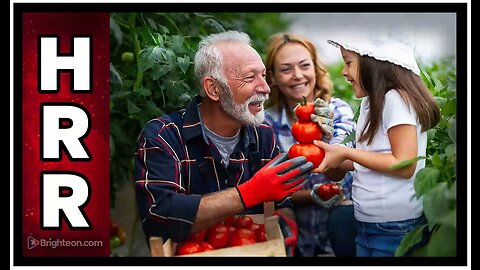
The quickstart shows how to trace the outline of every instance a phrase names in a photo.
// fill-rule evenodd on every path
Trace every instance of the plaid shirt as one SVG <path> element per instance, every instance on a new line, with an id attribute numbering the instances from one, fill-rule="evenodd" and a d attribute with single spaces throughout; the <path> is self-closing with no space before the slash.
<path id="1" fill-rule="evenodd" d="M 137 150 L 135 154 L 135 183 L 137 202 L 144 231 L 147 237 L 154 235 L 180 242 L 184 241 L 190 232 L 197 212 L 201 195 L 211 193 L 233 187 L 245 182 L 257 171 L 279 153 L 271 126 L 261 125 L 255 128 L 248 126 L 242 127 L 240 139 L 229 159 L 229 164 L 226 169 L 221 163 L 222 158 L 217 148 L 203 133 L 198 108 L 201 102 L 201 98 L 197 96 L 184 110 L 157 118 L 148 122 L 143 129 L 137 140 Z M 246 213 L 263 213 L 263 205 L 258 205 L 246 210 Z M 277 203 L 277 207 L 292 206 L 288 199 Z"/>
<path id="2" fill-rule="evenodd" d="M 313 256 L 321 252 L 332 252 L 328 237 L 327 223 L 329 210 L 314 205 L 307 207 L 295 207 L 296 220 L 299 230 L 299 235 L 297 241 L 297 246 L 300 250 L 303 256 Z M 353 120 L 354 115 L 352 110 L 348 103 L 338 98 L 332 98 L 329 104 L 330 109 L 334 112 L 334 129 L 333 136 L 329 143 L 332 144 L 340 144 L 355 128 L 355 124 Z M 286 108 L 271 107 L 266 110 L 266 121 L 273 127 L 281 152 L 287 152 L 292 145 L 296 142 L 292 135 L 291 129 L 291 125 L 288 120 Z M 351 199 L 352 173 L 347 173 L 345 177 L 340 182 L 346 199 Z M 304 189 L 312 189 L 313 185 L 320 183 L 327 183 L 331 182 L 322 174 L 311 174 L 309 180 L 305 185 Z M 354 141 L 347 143 L 348 147 L 353 147 Z"/>

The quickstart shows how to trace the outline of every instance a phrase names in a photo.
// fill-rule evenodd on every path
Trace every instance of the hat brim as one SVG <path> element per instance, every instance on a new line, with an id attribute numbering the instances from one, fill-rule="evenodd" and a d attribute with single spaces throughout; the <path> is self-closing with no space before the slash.
<path id="1" fill-rule="evenodd" d="M 420 76 L 420 71 L 412 52 L 411 54 L 404 55 L 403 58 L 404 61 L 401 61 L 392 57 L 387 56 L 372 50 L 357 48 L 349 45 L 349 42 L 340 41 L 338 40 L 327 40 L 327 44 L 328 43 L 338 48 L 342 47 L 347 50 L 355 52 L 362 56 L 369 56 L 381 61 L 386 61 L 398 65 L 402 66 L 402 67 L 412 71 L 416 75 Z"/>

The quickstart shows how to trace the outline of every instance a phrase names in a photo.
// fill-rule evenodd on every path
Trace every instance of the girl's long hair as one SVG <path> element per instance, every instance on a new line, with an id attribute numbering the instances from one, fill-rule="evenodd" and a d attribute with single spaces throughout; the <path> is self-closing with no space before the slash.
<path id="1" fill-rule="evenodd" d="M 314 100 L 318 97 L 321 98 L 327 102 L 329 102 L 331 97 L 333 85 L 328 73 L 325 65 L 318 57 L 315 45 L 311 41 L 300 35 L 287 33 L 278 33 L 273 35 L 268 39 L 266 51 L 266 56 L 267 82 L 271 89 L 270 96 L 265 105 L 266 108 L 274 106 L 284 105 L 287 106 L 286 99 L 285 97 L 278 87 L 272 82 L 270 74 L 274 75 L 275 71 L 274 66 L 275 57 L 282 46 L 288 43 L 297 43 L 305 47 L 309 52 L 314 64 L 316 80 L 314 90 Z M 293 113 L 287 110 L 289 114 Z"/>
<path id="2" fill-rule="evenodd" d="M 370 144 L 376 133 L 382 120 L 382 115 L 384 104 L 385 94 L 389 91 L 394 89 L 398 91 L 404 101 L 411 106 L 412 106 L 416 113 L 419 121 L 422 127 L 422 131 L 425 131 L 436 126 L 440 119 L 440 111 L 438 106 L 429 90 L 423 82 L 420 77 L 415 74 L 411 71 L 400 66 L 386 61 L 380 61 L 368 56 L 359 56 L 358 74 L 360 79 L 360 85 L 369 97 L 369 114 L 367 118 L 366 127 L 360 136 L 359 141 L 362 142 L 368 140 L 368 144 Z"/>

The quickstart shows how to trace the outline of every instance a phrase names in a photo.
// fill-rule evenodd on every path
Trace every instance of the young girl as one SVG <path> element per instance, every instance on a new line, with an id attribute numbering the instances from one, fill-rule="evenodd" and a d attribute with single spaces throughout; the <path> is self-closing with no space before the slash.
<path id="1" fill-rule="evenodd" d="M 379 34 L 374 39 L 364 40 L 359 39 L 329 40 L 329 43 L 340 48 L 345 65 L 341 73 L 352 84 L 356 98 L 363 98 L 357 123 L 356 140 L 356 148 L 351 148 L 328 144 L 315 140 L 315 144 L 325 149 L 325 159 L 314 172 L 324 172 L 330 169 L 355 171 L 352 189 L 355 217 L 360 222 L 356 240 L 356 248 L 357 256 L 393 256 L 404 235 L 420 224 L 425 224 L 421 199 L 415 197 L 414 180 L 417 172 L 426 166 L 423 159 L 405 167 L 393 170 L 390 167 L 404 161 L 413 159 L 418 156 L 425 156 L 427 143 L 427 131 L 438 123 L 440 116 L 439 109 L 431 94 L 420 78 L 420 71 L 415 60 L 412 47 L 407 44 Z"/>

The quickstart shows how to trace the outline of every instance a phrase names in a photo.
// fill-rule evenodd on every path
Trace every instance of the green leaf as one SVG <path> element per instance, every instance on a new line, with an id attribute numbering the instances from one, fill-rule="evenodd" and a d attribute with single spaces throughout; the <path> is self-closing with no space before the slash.
<path id="1" fill-rule="evenodd" d="M 437 89 L 441 89 L 445 87 L 443 85 L 442 83 L 439 79 L 435 78 L 433 78 L 433 80 L 434 84 Z"/>
<path id="2" fill-rule="evenodd" d="M 174 66 L 176 65 L 176 55 L 175 51 L 174 51 L 170 49 L 165 49 L 165 51 L 166 61 L 167 61 L 169 65 Z"/>
<path id="3" fill-rule="evenodd" d="M 111 94 L 110 97 L 111 100 L 120 100 L 125 98 L 131 94 L 132 93 L 131 91 L 127 91 L 121 90 L 122 91 L 117 91 Z"/>
<path id="4" fill-rule="evenodd" d="M 438 105 L 440 107 L 444 106 L 445 102 L 446 104 L 447 99 L 443 97 L 437 96 L 435 96 L 434 99 Z"/>
<path id="5" fill-rule="evenodd" d="M 424 70 L 420 70 L 421 72 L 421 76 L 423 77 L 423 81 L 424 81 L 429 89 L 434 89 L 434 85 L 428 73 L 423 71 Z"/>
<path id="6" fill-rule="evenodd" d="M 451 70 L 448 72 L 448 74 L 452 80 L 456 81 L 457 77 L 455 71 Z"/>
<path id="7" fill-rule="evenodd" d="M 156 36 L 155 34 L 158 44 L 162 45 L 164 44 L 164 40 L 162 35 L 160 33 L 156 33 Z"/>
<path id="8" fill-rule="evenodd" d="M 452 213 L 452 211 L 456 212 L 456 196 L 457 195 L 453 194 L 455 187 L 449 188 L 447 182 L 441 182 L 427 193 L 424 194 L 423 199 L 423 204 L 424 212 L 429 224 L 430 229 L 433 229 L 433 226 L 437 224 L 446 224 L 453 225 L 455 221 L 454 216 L 456 216 L 456 213 Z"/>
<path id="9" fill-rule="evenodd" d="M 218 22 L 214 19 L 210 18 L 204 21 L 206 25 L 212 26 L 215 30 L 217 32 L 224 32 L 225 30 L 225 28 Z"/>
<path id="10" fill-rule="evenodd" d="M 447 146 L 445 150 L 445 154 L 450 162 L 455 162 L 456 160 L 456 145 L 453 143 Z"/>
<path id="11" fill-rule="evenodd" d="M 172 70 L 172 67 L 169 65 L 160 63 L 152 67 L 152 78 L 153 80 L 157 80 Z"/>
<path id="12" fill-rule="evenodd" d="M 442 217 L 438 220 L 438 224 L 448 226 L 455 228 L 457 227 L 456 224 L 456 206 L 454 209 L 450 209 L 444 213 Z"/>
<path id="13" fill-rule="evenodd" d="M 426 167 L 418 171 L 414 182 L 414 187 L 417 197 L 420 197 L 435 187 L 438 181 L 440 175 L 440 171 L 438 170 L 439 169 Z"/>
<path id="14" fill-rule="evenodd" d="M 151 101 L 148 101 L 146 105 L 146 109 L 150 112 L 151 116 L 152 117 L 159 116 L 163 114 L 163 111 L 159 108 L 157 107 L 156 103 L 150 100 Z"/>
<path id="15" fill-rule="evenodd" d="M 360 114 L 360 109 L 361 111 L 360 107 L 359 107 L 356 112 L 353 118 L 353 121 L 356 122 L 357 122 L 358 118 Z"/>
<path id="16" fill-rule="evenodd" d="M 132 142 L 126 138 L 125 135 L 125 131 L 123 127 L 124 121 L 119 122 L 114 120 L 110 125 L 110 134 L 113 139 L 114 139 L 113 142 L 120 145 L 130 143 Z"/>
<path id="17" fill-rule="evenodd" d="M 355 140 L 355 133 L 356 133 L 354 129 L 341 143 L 342 144 L 346 144 Z"/>
<path id="18" fill-rule="evenodd" d="M 138 65 L 140 70 L 143 72 L 152 67 L 157 63 L 161 61 L 166 59 L 165 50 L 164 48 L 157 46 L 149 46 L 144 49 L 140 52 L 138 61 L 139 61 Z"/>
<path id="19" fill-rule="evenodd" d="M 435 152 L 431 157 L 432 165 L 433 163 L 434 167 L 435 167 L 439 168 L 442 167 L 442 162 L 440 157 L 438 153 L 439 152 Z"/>
<path id="20" fill-rule="evenodd" d="M 445 102 L 442 107 L 442 115 L 447 116 L 455 115 L 456 113 L 456 100 L 449 100 Z"/>
<path id="21" fill-rule="evenodd" d="M 124 89 L 127 89 L 132 90 L 133 88 L 133 86 L 135 82 L 136 81 L 124 79 L 123 82 Z"/>
<path id="22" fill-rule="evenodd" d="M 428 251 L 426 246 L 423 246 L 411 251 L 410 256 L 413 257 L 428 257 Z"/>
<path id="23" fill-rule="evenodd" d="M 177 57 L 177 61 L 179 66 L 183 73 L 184 75 L 187 72 L 189 64 L 190 64 L 190 59 L 187 55 L 182 58 L 183 57 Z"/>
<path id="24" fill-rule="evenodd" d="M 189 86 L 182 80 L 167 80 L 162 83 L 162 87 L 164 87 L 166 96 L 172 103 L 173 104 L 178 104 L 179 97 L 184 93 L 188 93 L 189 89 Z"/>
<path id="25" fill-rule="evenodd" d="M 141 109 L 134 104 L 129 100 L 127 100 L 127 110 L 129 115 L 135 114 L 141 111 Z"/>
<path id="26" fill-rule="evenodd" d="M 449 118 L 449 123 L 448 134 L 451 140 L 456 143 L 456 116 Z"/>
<path id="27" fill-rule="evenodd" d="M 423 229 L 427 226 L 429 225 L 426 224 L 424 225 L 415 227 L 413 230 L 408 233 L 403 237 L 399 246 L 396 250 L 395 252 L 395 256 L 404 256 L 415 244 L 419 243 L 422 239 Z"/>
<path id="28" fill-rule="evenodd" d="M 152 19 L 150 18 L 146 18 L 146 20 L 148 24 L 152 29 L 157 30 L 158 30 L 156 22 Z"/>
<path id="29" fill-rule="evenodd" d="M 162 25 L 158 25 L 159 28 L 161 33 L 165 34 L 169 34 L 170 32 L 170 30 L 166 27 Z"/>
<path id="30" fill-rule="evenodd" d="M 110 63 L 110 83 L 113 85 L 122 85 L 122 79 L 120 75 L 117 71 L 113 63 Z"/>
<path id="31" fill-rule="evenodd" d="M 427 141 L 429 142 L 435 137 L 437 130 L 434 128 L 430 129 L 427 132 Z"/>
<path id="32" fill-rule="evenodd" d="M 179 94 L 180 97 L 184 92 L 185 93 L 189 91 L 189 86 L 182 80 L 178 81 L 173 81 L 172 85 L 173 87 L 173 91 Z M 180 94 L 181 92 L 182 94 Z"/>
<path id="33" fill-rule="evenodd" d="M 441 226 L 433 232 L 428 243 L 425 247 L 427 251 L 428 256 L 442 257 L 455 256 L 457 255 L 456 248 L 456 229 L 452 227 L 448 226 Z"/>
<path id="34" fill-rule="evenodd" d="M 187 93 L 183 93 L 183 95 L 182 93 L 178 99 L 179 103 L 184 104 L 185 104 L 191 100 L 191 98 Z"/>
<path id="35" fill-rule="evenodd" d="M 112 17 L 110 17 L 110 32 L 112 33 L 116 40 L 118 44 L 121 44 L 123 41 L 123 33 L 118 25 Z"/>
<path id="36" fill-rule="evenodd" d="M 139 87 L 141 88 L 138 88 L 136 92 L 141 95 L 144 96 L 151 96 L 152 93 L 151 90 L 143 86 Z"/>
<path id="37" fill-rule="evenodd" d="M 419 160 L 427 158 L 424 156 L 419 156 L 410 160 L 406 160 L 392 166 L 387 169 L 390 170 L 394 170 L 405 167 L 412 164 L 417 162 Z"/>
<path id="38" fill-rule="evenodd" d="M 184 37 L 180 35 L 173 35 L 172 38 L 172 49 L 175 51 L 179 52 L 183 51 L 183 47 Z"/>

